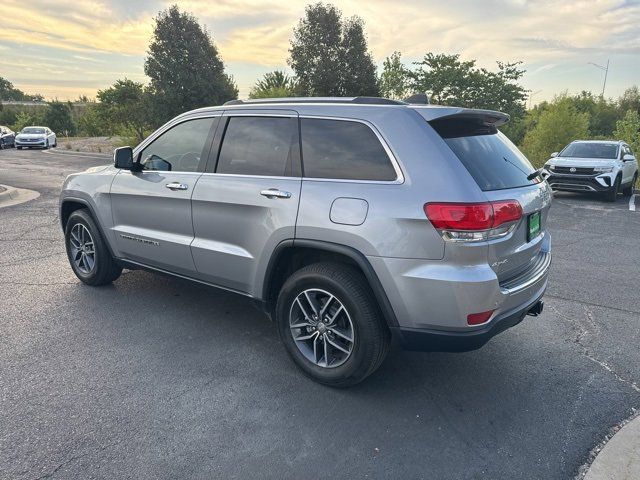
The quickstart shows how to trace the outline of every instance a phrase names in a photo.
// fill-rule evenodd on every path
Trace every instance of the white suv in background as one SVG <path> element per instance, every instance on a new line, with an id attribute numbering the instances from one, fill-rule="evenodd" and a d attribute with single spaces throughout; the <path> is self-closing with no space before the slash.
<path id="1" fill-rule="evenodd" d="M 632 195 L 638 175 L 638 163 L 628 144 L 621 141 L 573 141 L 560 152 L 553 153 L 544 167 L 548 174 L 547 181 L 554 190 L 580 191 L 587 192 L 602 192 L 608 201 L 614 202 L 621 189 L 624 195 Z"/>

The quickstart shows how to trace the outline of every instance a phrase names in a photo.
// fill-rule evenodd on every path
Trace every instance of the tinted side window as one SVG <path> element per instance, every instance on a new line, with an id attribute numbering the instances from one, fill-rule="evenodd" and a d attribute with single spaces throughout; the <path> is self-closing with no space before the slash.
<path id="1" fill-rule="evenodd" d="M 356 180 L 394 181 L 397 176 L 389 157 L 374 132 L 366 125 L 359 122 L 339 120 L 313 119 L 301 119 L 302 153 L 305 177 Z"/>
<path id="2" fill-rule="evenodd" d="M 143 170 L 187 172 L 196 172 L 204 155 L 208 153 L 209 142 L 207 141 L 212 127 L 217 117 L 191 120 L 178 124 L 158 137 L 141 152 L 140 160 Z"/>
<path id="3" fill-rule="evenodd" d="M 299 149 L 296 119 L 281 117 L 231 117 L 228 122 L 220 151 L 216 173 L 274 176 L 292 176 L 297 169 L 293 165 L 299 160 L 295 149 Z"/>

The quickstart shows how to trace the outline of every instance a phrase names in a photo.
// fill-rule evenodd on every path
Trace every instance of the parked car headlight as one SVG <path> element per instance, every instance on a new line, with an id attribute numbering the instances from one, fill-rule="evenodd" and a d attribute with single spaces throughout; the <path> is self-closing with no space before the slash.
<path id="1" fill-rule="evenodd" d="M 604 167 L 594 167 L 594 172 L 603 173 L 607 173 L 612 171 L 614 167 L 610 166 L 606 166 Z"/>

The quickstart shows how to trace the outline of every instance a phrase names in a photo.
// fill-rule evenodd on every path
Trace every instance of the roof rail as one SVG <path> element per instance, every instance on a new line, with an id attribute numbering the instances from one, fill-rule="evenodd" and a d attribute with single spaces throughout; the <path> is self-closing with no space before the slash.
<path id="1" fill-rule="evenodd" d="M 294 97 L 272 98 L 259 99 L 239 100 L 232 100 L 224 103 L 225 106 L 238 105 L 267 104 L 280 103 L 341 103 L 367 105 L 406 105 L 405 102 L 384 98 L 378 97 L 356 96 L 358 97 Z"/>

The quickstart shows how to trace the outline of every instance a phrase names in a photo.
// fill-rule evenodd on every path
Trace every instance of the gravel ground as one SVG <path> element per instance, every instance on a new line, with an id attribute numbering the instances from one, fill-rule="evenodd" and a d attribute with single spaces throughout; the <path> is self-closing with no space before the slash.
<path id="1" fill-rule="evenodd" d="M 111 153 L 116 148 L 124 145 L 125 139 L 122 137 L 89 137 L 85 138 L 77 137 L 58 137 L 58 148 L 62 150 L 69 150 L 78 152 L 99 153 Z"/>

